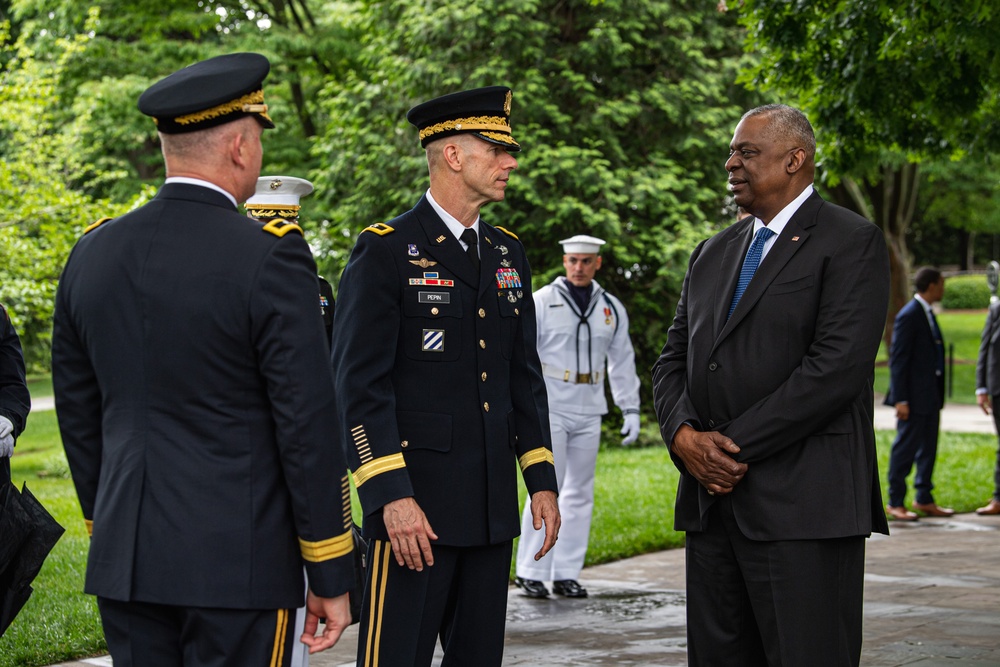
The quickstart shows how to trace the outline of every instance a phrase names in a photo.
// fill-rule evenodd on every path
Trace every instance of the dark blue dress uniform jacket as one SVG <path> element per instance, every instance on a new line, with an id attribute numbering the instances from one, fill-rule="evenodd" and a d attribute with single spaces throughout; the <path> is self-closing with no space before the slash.
<path id="1" fill-rule="evenodd" d="M 317 271 L 299 227 L 282 222 L 263 224 L 241 215 L 223 194 L 195 185 L 166 184 L 148 205 L 86 233 L 70 255 L 58 289 L 53 340 L 53 376 L 59 425 L 85 519 L 93 525 L 85 591 L 116 600 L 241 609 L 295 608 L 303 603 L 303 562 L 313 591 L 322 596 L 337 596 L 353 587 L 346 459 L 337 443 L 332 381 L 326 361 L 323 324 L 316 307 Z"/>
<path id="2" fill-rule="evenodd" d="M 334 328 L 332 359 L 344 444 L 364 511 L 365 536 L 388 539 L 380 510 L 387 502 L 414 495 L 443 546 L 495 545 L 519 535 L 516 468 L 520 466 L 529 493 L 556 489 L 544 385 L 536 349 L 536 330 L 529 269 L 521 243 L 513 235 L 480 222 L 480 273 L 477 277 L 466 253 L 424 196 L 414 209 L 383 225 L 374 225 L 361 233 L 340 282 Z"/>

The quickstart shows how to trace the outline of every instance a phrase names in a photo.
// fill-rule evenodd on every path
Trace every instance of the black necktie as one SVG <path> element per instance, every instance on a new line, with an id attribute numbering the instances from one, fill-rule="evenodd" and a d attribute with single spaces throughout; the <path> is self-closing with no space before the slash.
<path id="1" fill-rule="evenodd" d="M 470 228 L 463 231 L 461 235 L 461 239 L 467 246 L 466 253 L 473 265 L 478 276 L 480 265 L 480 260 L 478 250 L 478 239 L 476 231 Z"/>

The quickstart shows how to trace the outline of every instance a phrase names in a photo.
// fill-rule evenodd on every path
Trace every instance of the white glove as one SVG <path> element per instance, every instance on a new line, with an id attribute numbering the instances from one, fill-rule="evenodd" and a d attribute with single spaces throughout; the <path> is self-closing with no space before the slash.
<path id="1" fill-rule="evenodd" d="M 12 456 L 14 447 L 14 439 L 12 434 L 9 433 L 0 438 L 0 458 L 8 458 Z"/>
<path id="2" fill-rule="evenodd" d="M 621 444 L 625 446 L 632 444 L 637 440 L 640 429 L 640 418 L 638 413 L 629 413 L 624 416 L 624 425 L 620 432 L 624 437 Z"/>
<path id="3" fill-rule="evenodd" d="M 3 438 L 11 434 L 14 429 L 14 425 L 7 417 L 0 415 L 0 438 Z"/>

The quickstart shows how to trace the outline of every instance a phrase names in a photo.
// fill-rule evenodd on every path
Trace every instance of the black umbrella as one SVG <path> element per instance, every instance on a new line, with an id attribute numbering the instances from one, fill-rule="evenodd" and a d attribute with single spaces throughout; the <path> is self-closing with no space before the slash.
<path id="1" fill-rule="evenodd" d="M 25 483 L 20 494 L 12 483 L 6 483 L 0 489 L 0 635 L 3 635 L 32 593 L 31 583 L 37 575 L 46 557 L 64 531 L 28 489 Z"/>

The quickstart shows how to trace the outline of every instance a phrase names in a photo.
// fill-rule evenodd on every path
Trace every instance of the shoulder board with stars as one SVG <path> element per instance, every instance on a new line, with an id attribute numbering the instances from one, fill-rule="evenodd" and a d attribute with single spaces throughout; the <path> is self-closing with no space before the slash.
<path id="1" fill-rule="evenodd" d="M 495 228 L 501 231 L 516 240 L 520 239 L 512 232 L 500 226 L 496 226 Z"/>
<path id="2" fill-rule="evenodd" d="M 97 228 L 104 223 L 113 219 L 112 217 L 103 217 L 89 225 L 84 229 L 83 234 L 86 234 Z"/>
<path id="3" fill-rule="evenodd" d="M 295 231 L 304 236 L 303 230 L 299 225 L 280 218 L 275 218 L 262 227 L 263 231 L 270 233 L 280 238 L 290 232 Z"/>
<path id="4" fill-rule="evenodd" d="M 377 223 L 372 225 L 365 228 L 361 233 L 368 232 L 372 232 L 381 236 L 386 235 L 395 231 L 394 228 L 384 223 Z"/>

